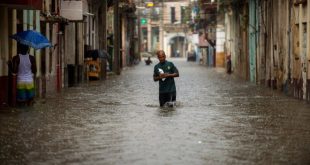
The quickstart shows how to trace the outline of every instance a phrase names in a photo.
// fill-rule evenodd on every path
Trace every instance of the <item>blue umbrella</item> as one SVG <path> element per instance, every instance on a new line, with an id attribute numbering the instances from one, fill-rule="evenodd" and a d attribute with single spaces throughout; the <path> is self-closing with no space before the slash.
<path id="1" fill-rule="evenodd" d="M 22 44 L 27 45 L 35 49 L 41 49 L 47 47 L 52 47 L 52 45 L 46 37 L 40 33 L 36 31 L 32 30 L 29 30 L 25 31 L 19 32 L 9 37 L 13 39 L 14 39 Z"/>

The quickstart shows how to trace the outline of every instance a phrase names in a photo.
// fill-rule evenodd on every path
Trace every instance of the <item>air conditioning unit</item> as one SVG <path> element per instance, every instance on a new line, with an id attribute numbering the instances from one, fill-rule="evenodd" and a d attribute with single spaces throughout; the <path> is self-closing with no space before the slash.
<path id="1" fill-rule="evenodd" d="M 79 21 L 83 20 L 84 9 L 83 8 L 83 1 L 81 0 L 70 1 L 66 0 L 62 0 L 61 2 L 60 13 L 61 16 L 69 20 L 75 21 Z"/>

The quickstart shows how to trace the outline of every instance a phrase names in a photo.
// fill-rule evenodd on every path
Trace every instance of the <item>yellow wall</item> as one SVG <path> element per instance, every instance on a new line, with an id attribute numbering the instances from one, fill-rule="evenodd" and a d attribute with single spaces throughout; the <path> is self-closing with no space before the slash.
<path id="1" fill-rule="evenodd" d="M 225 67 L 225 53 L 223 52 L 220 52 L 216 53 L 216 67 Z"/>

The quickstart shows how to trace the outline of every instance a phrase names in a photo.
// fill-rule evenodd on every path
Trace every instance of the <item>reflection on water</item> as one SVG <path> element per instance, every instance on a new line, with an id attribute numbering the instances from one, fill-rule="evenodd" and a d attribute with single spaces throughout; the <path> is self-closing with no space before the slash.
<path id="1" fill-rule="evenodd" d="M 232 75 L 227 75 L 220 69 L 213 69 L 200 66 L 194 63 L 188 63 L 179 58 L 173 61 L 178 66 L 181 77 L 176 79 L 177 93 L 177 108 L 160 108 L 158 101 L 158 84 L 152 81 L 153 68 L 142 64 L 128 69 L 120 76 L 111 77 L 106 81 L 96 81 L 66 90 L 62 93 L 48 96 L 46 100 L 38 100 L 34 107 L 0 110 L 0 164 L 145 164 L 310 164 L 310 110 L 309 104 L 284 96 L 280 93 L 238 80 Z"/>

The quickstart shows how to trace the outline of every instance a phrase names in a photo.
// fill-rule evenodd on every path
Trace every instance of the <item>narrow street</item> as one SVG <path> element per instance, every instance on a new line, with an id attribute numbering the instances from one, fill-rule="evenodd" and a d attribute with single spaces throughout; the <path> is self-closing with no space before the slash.
<path id="1" fill-rule="evenodd" d="M 179 69 L 180 77 L 176 79 L 178 107 L 174 110 L 160 109 L 158 101 L 158 84 L 153 81 L 152 77 L 154 64 L 159 60 L 153 58 L 153 63 L 150 67 L 142 63 L 134 67 L 125 68 L 121 75 L 109 77 L 107 81 L 95 81 L 65 90 L 62 94 L 48 96 L 46 100 L 38 100 L 32 108 L 17 108 L 0 111 L 0 164 L 115 164 L 122 165 L 127 164 L 156 165 L 161 164 L 176 165 L 231 164 L 310 164 L 310 105 L 305 102 L 284 95 L 280 92 L 257 86 L 225 73 L 224 69 L 201 66 L 183 59 L 171 59 Z"/>

